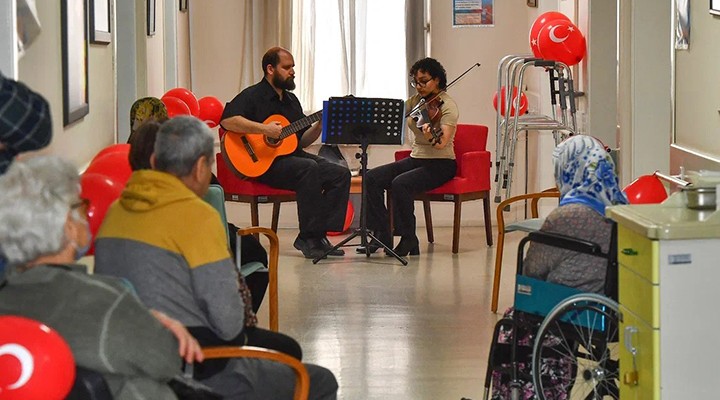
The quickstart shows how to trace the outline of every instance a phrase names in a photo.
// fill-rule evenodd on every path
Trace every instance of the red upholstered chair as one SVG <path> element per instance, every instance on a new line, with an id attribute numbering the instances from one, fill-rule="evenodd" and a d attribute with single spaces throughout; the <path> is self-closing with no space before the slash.
<path id="1" fill-rule="evenodd" d="M 250 204 L 251 212 L 251 226 L 260 226 L 259 221 L 259 213 L 258 204 L 265 203 L 272 203 L 273 207 L 271 229 L 277 233 L 280 207 L 281 202 L 292 202 L 296 201 L 296 192 L 288 190 L 276 189 L 257 181 L 242 179 L 235 174 L 226 163 L 222 154 L 216 154 L 217 177 L 225 193 L 225 200 Z M 225 131 L 221 128 L 219 132 L 221 139 Z"/>
<path id="2" fill-rule="evenodd" d="M 488 130 L 487 126 L 480 125 L 458 124 L 454 142 L 454 148 L 457 164 L 457 172 L 455 177 L 439 187 L 416 196 L 416 200 L 423 201 L 423 205 L 427 230 L 428 242 L 434 242 L 430 201 L 453 202 L 454 206 L 453 237 L 452 252 L 458 254 L 460 233 L 462 203 L 466 201 L 482 199 L 483 203 L 486 240 L 488 246 L 493 245 L 489 198 L 490 184 L 490 154 L 486 149 Z M 400 150 L 395 153 L 396 162 L 410 155 L 410 150 Z"/>

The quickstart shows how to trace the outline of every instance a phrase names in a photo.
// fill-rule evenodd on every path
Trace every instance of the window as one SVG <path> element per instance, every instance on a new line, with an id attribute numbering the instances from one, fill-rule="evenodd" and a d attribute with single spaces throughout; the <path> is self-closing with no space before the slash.
<path id="1" fill-rule="evenodd" d="M 296 82 L 299 89 L 297 94 L 306 110 L 316 110 L 322 108 L 322 102 L 332 96 L 354 95 L 360 97 L 383 97 L 405 99 L 407 95 L 407 78 L 405 24 L 405 0 L 340 0 L 334 1 L 294 0 L 293 35 L 293 48 L 296 64 Z"/>

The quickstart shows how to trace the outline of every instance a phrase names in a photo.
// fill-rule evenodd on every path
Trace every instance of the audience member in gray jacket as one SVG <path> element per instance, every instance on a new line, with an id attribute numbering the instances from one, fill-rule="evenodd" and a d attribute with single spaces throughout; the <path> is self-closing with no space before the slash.
<path id="1" fill-rule="evenodd" d="M 96 272 L 121 277 L 130 281 L 145 304 L 181 321 L 204 346 L 229 345 L 246 345 L 270 348 L 301 359 L 301 349 L 294 339 L 280 333 L 265 330 L 255 326 L 256 317 L 252 311 L 250 296 L 244 281 L 239 278 L 227 244 L 226 233 L 218 212 L 202 199 L 209 187 L 214 156 L 213 137 L 207 125 L 195 117 L 177 116 L 163 123 L 157 133 L 151 163 L 154 169 L 134 171 L 119 200 L 110 207 L 96 238 L 95 248 Z M 228 399 L 281 400 L 291 398 L 295 383 L 294 373 L 288 366 L 265 360 L 238 358 L 220 363 L 212 360 L 196 367 L 194 376 Z M 338 384 L 332 372 L 318 365 L 305 364 L 310 378 L 310 400 L 335 400 Z"/>
<path id="2" fill-rule="evenodd" d="M 91 237 L 85 215 L 87 202 L 80 198 L 79 176 L 74 166 L 53 156 L 40 156 L 13 163 L 5 175 L 0 176 L 0 252 L 8 262 L 7 278 L 0 289 L 0 315 L 20 315 L 40 321 L 56 330 L 69 343 L 77 365 L 102 373 L 115 399 L 176 399 L 175 395 L 166 383 L 181 371 L 182 358 L 189 362 L 201 361 L 203 357 L 199 345 L 180 323 L 156 311 L 149 311 L 129 289 L 127 285 L 117 278 L 86 275 L 71 265 L 89 248 Z"/>

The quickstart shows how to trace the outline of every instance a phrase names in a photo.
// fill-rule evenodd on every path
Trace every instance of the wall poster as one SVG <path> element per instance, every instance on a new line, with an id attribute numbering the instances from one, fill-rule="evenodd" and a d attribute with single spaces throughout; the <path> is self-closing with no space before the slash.
<path id="1" fill-rule="evenodd" d="M 453 0 L 453 27 L 490 27 L 494 26 L 494 0 Z"/>

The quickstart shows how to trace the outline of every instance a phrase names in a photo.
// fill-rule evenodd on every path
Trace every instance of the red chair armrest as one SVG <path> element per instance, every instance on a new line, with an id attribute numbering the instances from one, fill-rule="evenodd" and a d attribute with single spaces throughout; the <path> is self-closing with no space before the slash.
<path id="1" fill-rule="evenodd" d="M 398 161 L 409 157 L 411 153 L 411 150 L 399 150 L 395 152 L 395 161 Z"/>

